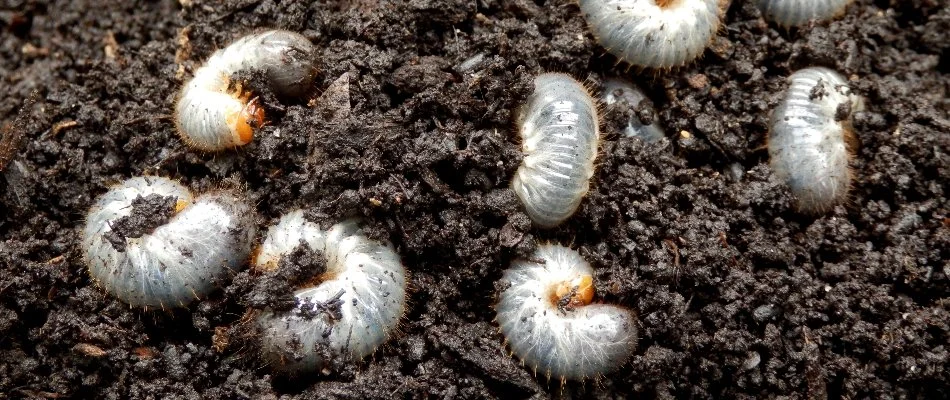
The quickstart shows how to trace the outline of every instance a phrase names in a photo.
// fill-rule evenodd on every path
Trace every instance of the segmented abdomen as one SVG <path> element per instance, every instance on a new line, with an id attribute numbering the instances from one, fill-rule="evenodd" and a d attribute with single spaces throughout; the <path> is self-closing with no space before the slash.
<path id="1" fill-rule="evenodd" d="M 767 20 L 773 21 L 779 25 L 787 27 L 805 25 L 812 21 L 819 22 L 831 19 L 843 13 L 846 7 L 852 0 L 758 0 L 758 6 Z"/>
<path id="2" fill-rule="evenodd" d="M 796 208 L 807 213 L 820 213 L 832 208 L 846 197 L 851 181 L 849 162 L 853 150 L 848 147 L 854 140 L 850 119 L 852 112 L 860 105 L 860 98 L 852 94 L 844 78 L 828 68 L 815 67 L 797 71 L 789 77 L 790 85 L 784 99 L 772 114 L 768 145 L 772 169 L 776 175 L 787 182 L 796 201 Z"/>
<path id="3" fill-rule="evenodd" d="M 637 66 L 653 68 L 668 68 L 682 65 L 701 55 L 720 27 L 721 12 L 719 0 L 686 0 L 666 1 L 644 0 L 578 0 L 581 10 L 598 42 L 609 52 L 623 61 Z"/>
<path id="4" fill-rule="evenodd" d="M 569 76 L 557 73 L 546 73 L 535 78 L 535 89 L 520 114 L 519 123 L 524 159 L 513 180 L 513 188 L 525 207 L 527 214 L 540 227 L 554 227 L 572 215 L 589 189 L 589 182 L 594 172 L 594 162 L 598 152 L 599 134 L 597 111 L 594 101 L 585 87 Z"/>
<path id="5" fill-rule="evenodd" d="M 263 111 L 254 102 L 251 94 L 236 90 L 230 82 L 231 76 L 240 71 L 259 71 L 267 78 L 270 88 L 278 95 L 294 97 L 304 94 L 310 87 L 313 76 L 313 59 L 314 48 L 309 40 L 297 33 L 279 30 L 272 30 L 242 37 L 223 49 L 216 51 L 185 85 L 176 106 L 176 121 L 179 133 L 185 142 L 201 150 L 215 151 L 247 144 L 252 140 L 252 130 L 263 121 Z"/>
<path id="6" fill-rule="evenodd" d="M 395 330 L 406 309 L 406 274 L 398 255 L 389 247 L 373 241 L 362 235 L 356 221 L 349 221 L 338 224 L 325 231 L 315 224 L 304 219 L 303 212 L 299 210 L 285 215 L 269 231 L 255 263 L 263 269 L 302 244 L 323 254 L 327 260 L 325 280 L 315 286 L 302 288 L 294 293 L 298 303 L 293 310 L 281 314 L 266 313 L 257 320 L 261 328 L 264 356 L 278 369 L 290 371 L 304 371 L 322 368 L 335 357 L 342 357 L 344 361 L 358 360 L 370 354 L 386 341 Z"/>
<path id="7" fill-rule="evenodd" d="M 207 294 L 246 263 L 255 233 L 254 212 L 248 203 L 233 193 L 226 191 L 202 195 L 193 201 L 188 189 L 167 178 L 153 177 L 132 178 L 113 188 L 99 199 L 88 216 L 83 235 L 84 256 L 91 276 L 110 293 L 133 306 L 175 307 L 183 306 Z M 122 246 L 117 246 L 105 238 L 117 220 L 130 214 L 132 201 L 151 194 L 175 198 L 184 207 L 163 224 L 139 237 L 121 238 Z"/>
<path id="8" fill-rule="evenodd" d="M 570 309 L 561 309 L 552 295 L 557 287 L 565 282 L 571 282 L 580 277 L 591 277 L 594 269 L 575 251 L 559 245 L 542 245 L 532 256 L 532 260 L 522 259 L 515 261 L 502 277 L 503 289 L 496 305 L 496 320 L 512 352 L 531 368 L 548 376 L 566 380 L 579 380 L 595 377 L 619 368 L 633 352 L 636 342 L 636 329 L 632 313 L 625 308 L 606 304 L 589 304 Z"/>

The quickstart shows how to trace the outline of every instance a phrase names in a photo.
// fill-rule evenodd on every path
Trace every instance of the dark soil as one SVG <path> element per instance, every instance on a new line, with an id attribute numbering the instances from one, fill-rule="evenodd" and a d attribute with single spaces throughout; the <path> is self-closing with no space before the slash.
<path id="1" fill-rule="evenodd" d="M 950 398 L 950 205 L 947 200 L 950 171 L 950 8 L 940 0 L 856 0 L 841 19 L 809 28 L 785 31 L 765 23 L 751 0 L 733 1 L 724 27 L 701 61 L 667 73 L 629 71 L 596 45 L 575 5 L 565 0 L 438 0 L 310 2 L 265 0 L 65 1 L 0 0 L 0 170 L 0 398 L 396 398 L 649 397 Z M 134 310 L 95 287 L 86 274 L 78 243 L 84 214 L 109 185 L 142 173 L 174 177 L 200 192 L 235 183 L 244 186 L 257 207 L 260 230 L 288 209 L 305 206 L 317 220 L 361 215 L 371 235 L 392 241 L 411 274 L 411 306 L 400 335 L 365 362 L 299 378 L 274 377 L 240 334 L 247 306 L 269 302 L 254 295 L 282 296 L 288 284 L 258 285 L 253 274 L 242 273 L 231 285 L 181 311 Z M 560 384 L 535 375 L 508 355 L 492 321 L 495 284 L 511 261 L 543 240 L 573 245 L 595 266 L 599 300 L 630 306 L 639 316 L 640 343 L 628 365 L 596 382 Z M 593 189 L 574 218 L 553 231 L 534 230 L 507 183 L 521 160 L 511 116 L 529 93 L 535 73 L 565 71 L 596 86 L 607 76 L 631 77 L 649 92 L 669 138 L 651 146 L 618 136 L 624 110 L 605 108 L 605 138 Z M 245 34 L 268 26 L 302 32 L 319 48 L 315 100 L 288 101 L 261 96 L 271 121 L 249 146 L 215 155 L 189 150 L 177 136 L 171 112 L 180 86 L 212 51 Z M 768 115 L 782 94 L 792 70 L 822 64 L 852 77 L 855 91 L 866 97 L 867 109 L 854 117 L 859 140 L 851 202 L 815 219 L 793 213 L 787 188 L 772 177 L 764 148 Z"/>

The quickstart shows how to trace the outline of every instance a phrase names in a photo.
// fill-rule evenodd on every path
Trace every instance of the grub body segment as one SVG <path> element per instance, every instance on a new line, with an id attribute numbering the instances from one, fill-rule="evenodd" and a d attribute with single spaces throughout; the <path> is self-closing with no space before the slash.
<path id="1" fill-rule="evenodd" d="M 633 314 L 626 308 L 607 304 L 590 304 L 593 288 L 590 284 L 594 269 L 575 251 L 559 245 L 541 245 L 530 259 L 519 259 L 503 274 L 500 294 L 496 306 L 496 321 L 511 351 L 531 369 L 548 377 L 563 380 L 582 380 L 596 377 L 619 368 L 631 355 L 636 345 L 636 329 Z"/>
<path id="2" fill-rule="evenodd" d="M 852 93 L 844 77 L 832 70 L 821 67 L 813 67 L 797 71 L 789 77 L 789 87 L 784 98 L 772 114 L 768 145 L 771 166 L 775 174 L 787 183 L 795 200 L 795 208 L 807 214 L 818 214 L 826 211 L 845 200 L 851 185 L 852 173 L 849 163 L 854 151 L 853 146 L 855 139 L 851 121 L 853 113 L 861 107 L 862 101 L 860 97 Z"/>
<path id="3" fill-rule="evenodd" d="M 158 177 L 134 177 L 112 188 L 97 201 L 88 215 L 84 229 L 82 242 L 84 258 L 92 278 L 109 293 L 134 306 L 166 308 L 184 306 L 196 299 L 203 298 L 246 264 L 256 230 L 254 222 L 254 210 L 242 196 L 230 191 L 213 192 L 194 198 L 187 188 L 170 179 Z M 116 235 L 113 229 L 119 220 L 131 215 L 134 201 L 151 195 L 172 198 L 175 205 L 168 220 L 136 237 Z"/>
<path id="4" fill-rule="evenodd" d="M 399 257 L 391 247 L 375 242 L 363 236 L 356 222 L 352 220 L 337 224 L 326 230 L 304 218 L 303 211 L 297 210 L 285 215 L 269 230 L 255 261 L 255 267 L 262 269 L 277 267 L 278 260 L 300 246 L 305 246 L 324 255 L 328 263 L 322 281 L 315 285 L 299 288 L 294 294 L 297 303 L 294 309 L 284 313 L 265 312 L 256 320 L 261 330 L 264 357 L 275 369 L 292 373 L 318 370 L 337 360 L 345 362 L 359 360 L 371 354 L 393 334 L 406 310 L 406 272 Z"/>
<path id="5" fill-rule="evenodd" d="M 568 75 L 555 73 L 547 73 L 536 77 L 534 91 L 520 112 L 518 128 L 522 141 L 523 161 L 513 178 L 512 187 L 524 206 L 528 215 L 538 227 L 549 228 L 558 225 L 573 214 L 588 191 L 591 178 L 594 172 L 600 137 L 596 104 L 584 86 Z"/>
<path id="6" fill-rule="evenodd" d="M 580 9 L 599 44 L 622 61 L 642 68 L 666 69 L 686 64 L 701 55 L 719 30 L 722 13 L 722 2 L 718 0 L 679 0 L 667 1 L 645 0 L 579 0 Z"/>
<path id="7" fill-rule="evenodd" d="M 853 0 L 758 0 L 757 4 L 766 20 L 773 21 L 778 25 L 784 27 L 804 26 L 813 22 L 823 22 L 834 18 L 844 13 L 847 6 Z"/>
<path id="8" fill-rule="evenodd" d="M 254 130 L 264 123 L 264 111 L 257 102 L 254 94 L 243 90 L 240 82 L 231 82 L 232 75 L 242 71 L 259 72 L 264 76 L 274 93 L 287 97 L 300 97 L 310 89 L 314 73 L 313 60 L 315 49 L 310 41 L 297 33 L 280 30 L 270 30 L 240 38 L 228 46 L 215 52 L 184 86 L 176 104 L 175 115 L 179 134 L 186 143 L 200 150 L 217 151 L 244 145 L 252 140 Z"/>

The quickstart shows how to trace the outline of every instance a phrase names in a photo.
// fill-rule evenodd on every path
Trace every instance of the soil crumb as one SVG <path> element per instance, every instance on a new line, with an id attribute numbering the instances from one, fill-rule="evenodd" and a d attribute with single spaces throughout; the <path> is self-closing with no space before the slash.
<path id="1" fill-rule="evenodd" d="M 0 0 L 0 333 L 0 398 L 366 398 L 950 398 L 950 207 L 947 202 L 950 155 L 950 8 L 936 0 L 855 0 L 836 20 L 787 31 L 766 22 L 753 1 L 731 1 L 721 30 L 701 60 L 671 71 L 639 71 L 620 64 L 595 43 L 575 3 L 565 0 L 234 1 L 162 0 L 147 2 Z M 403 259 L 411 279 L 410 308 L 398 334 L 366 361 L 288 379 L 273 373 L 247 343 L 248 309 L 291 309 L 296 285 L 319 273 L 321 255 L 298 253 L 284 273 L 237 272 L 233 281 L 189 308 L 163 311 L 133 309 L 98 289 L 88 277 L 79 246 L 84 214 L 110 185 L 143 174 L 171 177 L 201 193 L 231 181 L 247 190 L 260 215 L 259 232 L 288 210 L 306 208 L 308 218 L 325 226 L 357 216 L 369 237 L 390 242 Z M 561 383 L 528 370 L 508 354 L 493 322 L 496 282 L 511 262 L 546 241 L 575 247 L 595 268 L 596 301 L 626 305 L 637 313 L 640 338 L 634 356 L 623 368 L 596 381 Z M 547 70 L 569 73 L 599 92 L 608 77 L 628 79 L 646 92 L 666 137 L 650 144 L 622 135 L 623 123 L 644 110 L 604 107 L 603 139 L 591 190 L 574 217 L 552 231 L 533 227 L 508 185 L 523 156 L 511 120 L 532 89 L 532 77 Z M 244 34 L 272 27 L 306 35 L 318 48 L 313 95 L 299 100 L 260 95 L 270 117 L 248 146 L 216 154 L 191 150 L 178 139 L 172 112 L 180 87 L 210 54 Z M 787 187 L 773 177 L 765 150 L 769 115 L 783 95 L 792 71 L 820 65 L 840 71 L 866 103 L 852 121 L 858 140 L 850 201 L 817 218 L 794 213 Z"/>

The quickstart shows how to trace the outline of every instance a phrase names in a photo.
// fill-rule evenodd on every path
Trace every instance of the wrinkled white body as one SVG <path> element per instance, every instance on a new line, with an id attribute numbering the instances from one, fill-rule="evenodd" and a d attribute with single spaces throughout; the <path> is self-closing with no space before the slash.
<path id="1" fill-rule="evenodd" d="M 134 177 L 113 188 L 100 198 L 87 217 L 82 243 L 85 260 L 92 278 L 113 295 L 134 306 L 175 307 L 187 305 L 193 300 L 206 295 L 244 265 L 249 254 L 255 231 L 253 212 L 249 205 L 232 194 L 225 192 L 203 195 L 194 200 L 188 190 L 175 181 L 158 177 Z M 125 252 L 119 252 L 104 238 L 112 222 L 131 213 L 131 202 L 138 196 L 153 195 L 174 196 L 190 205 L 176 214 L 165 224 L 139 238 L 127 238 Z"/>
<path id="2" fill-rule="evenodd" d="M 406 274 L 398 256 L 391 248 L 372 241 L 361 235 L 355 220 L 338 224 L 325 231 L 315 224 L 305 220 L 302 211 L 298 210 L 285 215 L 269 230 L 258 257 L 257 265 L 262 266 L 289 253 L 302 244 L 324 254 L 327 259 L 326 280 L 317 286 L 300 289 L 295 294 L 297 305 L 295 309 L 283 314 L 264 313 L 257 321 L 262 330 L 262 346 L 266 359 L 276 368 L 291 371 L 307 371 L 321 368 L 335 357 L 358 360 L 372 353 L 387 340 L 396 328 L 406 309 Z M 315 303 L 323 303 L 341 293 L 341 319 L 335 320 L 325 312 L 312 317 L 300 315 L 301 310 L 316 310 Z"/>
<path id="3" fill-rule="evenodd" d="M 779 25 L 785 27 L 805 25 L 812 21 L 819 22 L 825 21 L 833 18 L 843 12 L 845 8 L 852 0 L 758 0 L 758 6 L 767 20 L 773 21 Z"/>
<path id="4" fill-rule="evenodd" d="M 506 288 L 500 294 L 496 309 L 496 320 L 513 353 L 534 370 L 550 377 L 573 380 L 595 377 L 619 368 L 633 352 L 636 342 L 636 330 L 631 312 L 621 307 L 604 304 L 591 304 L 568 311 L 561 310 L 550 302 L 550 291 L 561 282 L 569 282 L 583 275 L 594 275 L 591 267 L 576 251 L 558 245 L 542 245 L 531 258 L 546 261 L 542 264 L 523 259 L 517 260 L 502 276 L 502 285 Z"/>
<path id="5" fill-rule="evenodd" d="M 836 121 L 836 115 L 839 105 L 849 105 L 852 112 L 860 106 L 860 98 L 851 92 L 844 78 L 839 74 L 827 68 L 816 67 L 799 70 L 789 77 L 790 85 L 784 99 L 773 112 L 768 143 L 771 166 L 777 176 L 787 182 L 796 200 L 796 207 L 806 213 L 818 213 L 828 210 L 845 198 L 850 187 L 851 173 L 848 165 L 850 156 L 845 136 L 850 126 L 850 113 L 841 121 Z"/>
<path id="6" fill-rule="evenodd" d="M 627 63 L 641 67 L 656 68 L 668 68 L 682 65 L 701 55 L 716 33 L 719 28 L 721 15 L 719 0 L 677 0 L 665 8 L 660 8 L 654 0 L 578 0 L 581 10 L 598 42 L 609 52 Z"/>
<path id="7" fill-rule="evenodd" d="M 188 144 L 203 150 L 214 151 L 243 145 L 248 143 L 241 139 L 229 117 L 240 114 L 246 105 L 245 101 L 228 90 L 231 76 L 238 71 L 260 71 L 268 78 L 272 90 L 281 95 L 298 96 L 309 86 L 313 74 L 311 60 L 314 49 L 310 41 L 297 33 L 278 30 L 272 30 L 242 37 L 227 47 L 215 52 L 202 67 L 195 71 L 194 77 L 184 86 L 176 108 L 176 115 L 179 132 Z"/>
<path id="8" fill-rule="evenodd" d="M 535 89 L 520 113 L 519 124 L 524 159 L 513 180 L 512 187 L 524 206 L 528 215 L 538 226 L 547 228 L 558 225 L 573 214 L 588 191 L 590 179 L 594 172 L 594 162 L 597 155 L 599 140 L 597 109 L 593 100 L 583 86 L 568 75 L 556 73 L 545 73 L 535 78 Z"/>
<path id="9" fill-rule="evenodd" d="M 601 97 L 603 104 L 610 105 L 617 103 L 626 104 L 629 108 L 635 110 L 642 100 L 647 99 L 643 91 L 631 83 L 627 81 L 615 78 L 608 78 L 604 83 L 604 91 Z M 648 143 L 656 142 L 664 137 L 664 133 L 659 124 L 657 115 L 653 112 L 653 122 L 649 125 L 644 125 L 640 119 L 635 115 L 631 116 L 626 127 L 623 132 L 626 137 L 635 138 L 639 138 Z"/>

